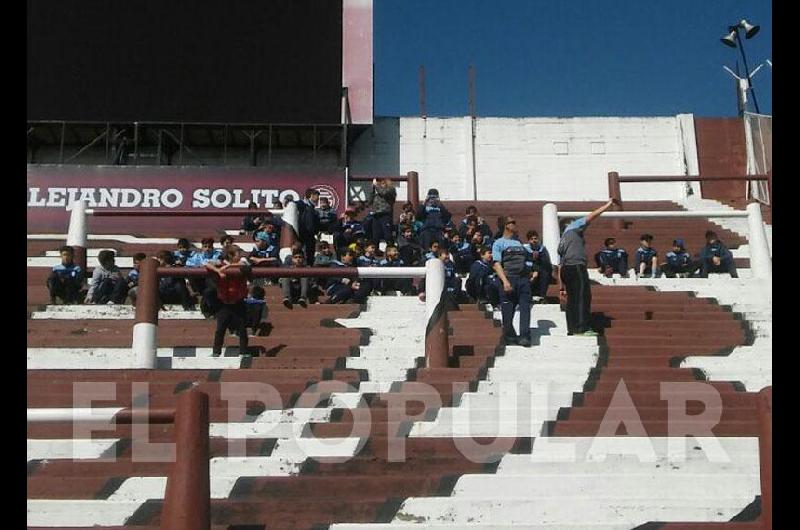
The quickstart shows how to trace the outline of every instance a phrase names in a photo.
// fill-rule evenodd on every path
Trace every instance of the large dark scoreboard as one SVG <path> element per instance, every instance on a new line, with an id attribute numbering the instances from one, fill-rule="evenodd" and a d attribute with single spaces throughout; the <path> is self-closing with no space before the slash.
<path id="1" fill-rule="evenodd" d="M 342 0 L 27 0 L 28 18 L 27 57 L 28 105 L 28 121 L 245 123 L 336 124 L 341 123 L 342 65 Z"/>

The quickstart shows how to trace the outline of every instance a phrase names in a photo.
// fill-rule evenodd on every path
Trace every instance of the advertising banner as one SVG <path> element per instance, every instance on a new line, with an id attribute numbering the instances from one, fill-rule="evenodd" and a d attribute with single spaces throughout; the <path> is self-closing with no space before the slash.
<path id="1" fill-rule="evenodd" d="M 343 172 L 301 173 L 278 172 L 257 168 L 149 167 L 135 166 L 32 166 L 27 167 L 27 229 L 29 234 L 42 233 L 66 234 L 69 221 L 69 204 L 75 200 L 84 200 L 88 208 L 100 210 L 114 209 L 158 211 L 228 211 L 238 209 L 244 213 L 252 201 L 261 209 L 273 209 L 274 203 L 302 197 L 307 188 L 317 188 L 337 212 L 343 212 L 345 195 Z M 138 218 L 115 218 L 90 219 L 90 233 L 129 233 L 146 229 L 152 232 L 163 233 L 172 229 L 176 231 L 191 227 L 192 232 L 238 228 L 241 220 L 234 217 L 165 217 L 161 224 L 158 217 Z"/>

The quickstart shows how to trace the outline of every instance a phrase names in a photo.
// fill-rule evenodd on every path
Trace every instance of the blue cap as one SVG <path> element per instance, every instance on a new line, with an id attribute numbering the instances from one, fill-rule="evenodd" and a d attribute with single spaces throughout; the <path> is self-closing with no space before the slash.
<path id="1" fill-rule="evenodd" d="M 266 232 L 258 232 L 255 236 L 257 240 L 265 241 L 269 241 L 270 237 L 269 236 Z"/>
<path id="2" fill-rule="evenodd" d="M 673 241 L 673 245 L 681 248 L 685 248 L 684 240 L 682 239 L 676 239 Z"/>

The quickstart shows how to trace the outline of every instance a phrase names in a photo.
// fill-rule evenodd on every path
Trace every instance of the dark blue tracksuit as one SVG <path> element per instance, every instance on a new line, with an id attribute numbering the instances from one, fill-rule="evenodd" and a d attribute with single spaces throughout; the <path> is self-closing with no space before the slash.
<path id="1" fill-rule="evenodd" d="M 379 288 L 381 292 L 385 293 L 389 291 L 399 291 L 403 294 L 407 294 L 411 292 L 412 283 L 410 278 L 387 278 L 379 281 Z M 385 258 L 378 262 L 378 267 L 405 267 L 406 265 L 403 260 L 399 258 L 391 261 Z"/>
<path id="2" fill-rule="evenodd" d="M 595 254 L 595 261 L 602 274 L 606 275 L 619 274 L 626 277 L 628 270 L 628 256 L 626 251 L 620 248 L 612 249 L 604 248 Z"/>
<path id="3" fill-rule="evenodd" d="M 496 274 L 493 269 L 491 262 L 488 263 L 482 260 L 476 260 L 470 268 L 469 277 L 466 282 L 466 292 L 472 298 L 479 301 L 488 301 L 494 305 L 498 304 L 498 297 L 496 279 Z"/>
<path id="4" fill-rule="evenodd" d="M 422 227 L 419 234 L 420 243 L 424 249 L 429 249 L 432 242 L 437 241 L 442 242 L 442 232 L 445 227 L 451 221 L 451 215 L 441 202 L 437 201 L 427 201 L 419 206 L 417 212 L 416 219 L 423 223 Z"/>
<path id="5" fill-rule="evenodd" d="M 707 277 L 709 272 L 718 273 L 729 273 L 733 278 L 738 278 L 738 274 L 734 262 L 732 254 L 726 246 L 719 241 L 714 242 L 716 243 L 706 245 L 700 252 L 699 256 L 700 262 L 700 273 L 703 278 Z M 713 265 L 712 257 L 717 257 L 721 260 L 720 265 Z"/>
<path id="6" fill-rule="evenodd" d="M 662 267 L 666 276 L 672 278 L 678 273 L 687 273 L 692 274 L 696 272 L 700 265 L 700 264 L 691 259 L 691 255 L 684 250 L 678 252 L 672 251 L 667 252 L 665 256 L 666 260 Z"/>
<path id="7" fill-rule="evenodd" d="M 329 281 L 326 293 L 330 298 L 328 303 L 342 303 L 352 298 L 353 292 L 349 282 L 344 282 L 340 277 Z M 351 267 L 337 260 L 332 260 L 329 266 L 331 268 L 340 268 Z"/>
<path id="8" fill-rule="evenodd" d="M 472 264 L 476 259 L 475 247 L 470 242 L 463 242 L 458 245 L 452 245 L 450 251 L 453 256 L 456 270 L 459 274 L 464 274 L 468 272 Z"/>
<path id="9" fill-rule="evenodd" d="M 357 221 L 346 221 L 342 220 L 334 229 L 334 244 L 338 252 L 355 242 L 358 238 L 364 236 L 364 228 L 361 222 Z M 348 229 L 352 231 L 349 233 L 345 233 Z"/>
<path id="10" fill-rule="evenodd" d="M 635 264 L 636 272 L 639 273 L 641 263 L 645 264 L 644 274 L 649 274 L 657 275 L 657 270 L 653 271 L 652 262 L 653 257 L 657 256 L 657 251 L 653 248 L 639 247 L 635 254 Z"/>
<path id="11" fill-rule="evenodd" d="M 51 301 L 55 302 L 57 297 L 62 298 L 66 304 L 72 304 L 80 303 L 81 299 L 80 293 L 83 283 L 83 272 L 77 264 L 73 264 L 66 266 L 60 263 L 53 267 L 51 274 L 48 278 L 47 283 L 50 295 Z"/>
<path id="12" fill-rule="evenodd" d="M 551 282 L 553 271 L 552 263 L 550 258 L 549 253 L 543 244 L 539 243 L 535 248 L 528 244 L 523 245 L 529 254 L 526 266 L 533 272 L 538 272 L 536 279 L 531 282 L 531 289 L 534 296 L 546 297 L 548 288 Z"/>

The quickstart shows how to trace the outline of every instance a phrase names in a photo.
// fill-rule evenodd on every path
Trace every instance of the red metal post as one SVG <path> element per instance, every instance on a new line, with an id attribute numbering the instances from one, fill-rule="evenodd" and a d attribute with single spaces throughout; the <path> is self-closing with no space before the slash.
<path id="1" fill-rule="evenodd" d="M 161 530 L 210 530 L 209 431 L 209 408 L 208 395 L 195 389 L 181 393 L 178 397 L 175 418 L 175 427 L 176 459 L 167 483 L 164 506 L 161 517 Z"/>
<path id="2" fill-rule="evenodd" d="M 140 265 L 135 314 L 135 324 L 141 323 L 154 324 L 158 324 L 158 277 L 157 270 L 160 263 L 154 258 L 151 257 L 144 260 Z"/>
<path id="3" fill-rule="evenodd" d="M 612 210 L 620 211 L 624 209 L 622 201 L 621 192 L 620 180 L 618 172 L 608 172 L 608 180 L 609 198 L 616 200 L 618 205 L 611 207 Z M 625 225 L 624 219 L 620 218 L 616 218 L 612 220 L 612 225 L 615 230 L 620 230 L 624 229 Z"/>
<path id="4" fill-rule="evenodd" d="M 759 441 L 760 467 L 761 497 L 761 515 L 762 529 L 767 530 L 772 530 L 772 413 L 772 385 L 761 390 L 758 395 Z"/>
<path id="5" fill-rule="evenodd" d="M 408 201 L 411 202 L 415 209 L 415 211 L 418 206 L 419 202 L 419 188 L 418 173 L 415 171 L 411 171 L 407 173 L 407 189 Z"/>

